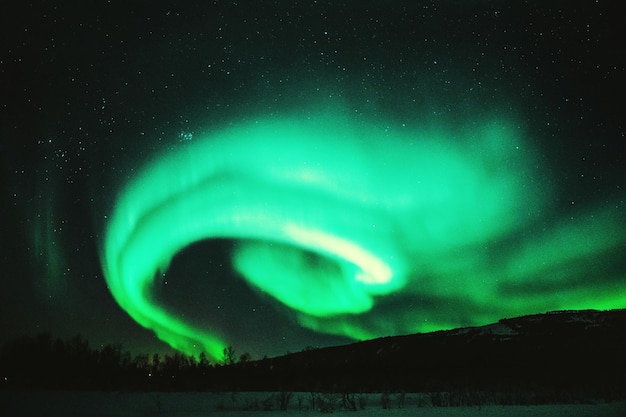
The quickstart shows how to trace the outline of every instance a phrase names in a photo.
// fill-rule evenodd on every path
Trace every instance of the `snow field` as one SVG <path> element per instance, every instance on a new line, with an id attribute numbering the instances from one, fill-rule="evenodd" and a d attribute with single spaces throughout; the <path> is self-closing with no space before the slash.
<path id="1" fill-rule="evenodd" d="M 259 393 L 255 392 L 237 393 L 192 392 L 176 393 L 163 392 L 157 393 L 101 392 L 0 392 L 0 416 L 15 417 L 139 417 L 154 416 L 177 417 L 215 417 L 280 416 L 284 417 L 332 415 L 336 417 L 398 417 L 402 416 L 431 417 L 528 417 L 532 416 L 553 417 L 626 417 L 626 401 L 594 404 L 529 405 L 508 406 L 494 405 L 459 407 L 434 407 L 427 403 L 426 394 L 405 394 L 401 404 L 401 394 L 389 394 L 388 409 L 383 408 L 383 395 L 374 393 L 353 395 L 358 411 L 344 410 L 342 394 L 306 393 Z M 287 404 L 286 410 L 281 410 L 281 401 Z M 315 409 L 311 408 L 315 398 Z"/>

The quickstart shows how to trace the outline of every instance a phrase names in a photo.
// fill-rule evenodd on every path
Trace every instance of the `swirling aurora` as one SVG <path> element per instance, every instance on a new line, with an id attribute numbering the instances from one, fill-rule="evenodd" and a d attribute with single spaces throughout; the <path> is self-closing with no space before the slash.
<path id="1" fill-rule="evenodd" d="M 157 301 L 152 292 L 156 277 L 165 272 L 173 257 L 187 246 L 206 239 L 231 239 L 236 242 L 232 255 L 232 267 L 253 288 L 272 297 L 291 310 L 300 325 L 315 331 L 358 339 L 481 324 L 504 317 L 557 309 L 618 308 L 626 306 L 626 280 L 611 267 L 609 276 L 603 275 L 596 257 L 618 251 L 625 241 L 624 214 L 620 208 L 591 210 L 574 222 L 553 222 L 551 229 L 540 228 L 538 220 L 550 214 L 551 178 L 538 168 L 536 152 L 525 138 L 524 129 L 511 117 L 492 117 L 453 127 L 439 126 L 421 130 L 398 127 L 381 120 L 358 121 L 346 112 L 321 112 L 311 117 L 267 117 L 207 133 L 204 138 L 161 154 L 141 170 L 120 192 L 102 244 L 101 259 L 108 286 L 117 302 L 137 322 L 180 351 L 193 355 L 203 351 L 218 359 L 229 342 L 227 330 L 189 323 Z M 588 276 L 589 281 L 571 280 L 571 269 Z M 402 307 L 389 308 L 402 299 Z"/>

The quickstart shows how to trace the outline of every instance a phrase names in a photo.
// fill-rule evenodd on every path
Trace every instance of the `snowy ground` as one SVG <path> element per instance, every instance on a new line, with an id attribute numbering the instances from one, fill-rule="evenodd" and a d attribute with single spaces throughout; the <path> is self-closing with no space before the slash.
<path id="1" fill-rule="evenodd" d="M 382 409 L 381 394 L 370 394 L 354 397 L 359 410 L 355 412 L 342 409 L 341 395 L 316 394 L 316 409 L 311 409 L 311 393 L 292 393 L 286 412 L 280 409 L 281 393 L 117 393 L 67 392 L 0 392 L 0 416 L 15 417 L 27 416 L 78 417 L 133 417 L 138 416 L 190 417 L 215 416 L 237 417 L 252 416 L 281 416 L 286 417 L 327 415 L 331 408 L 333 416 L 371 416 L 468 417 L 473 416 L 496 417 L 522 417 L 531 416 L 554 417 L 626 417 L 626 402 L 590 404 L 523 406 L 510 406 L 488 405 L 480 407 L 432 407 L 423 394 L 406 394 L 402 405 L 401 395 L 390 394 L 388 409 Z M 327 407 L 327 413 L 322 412 L 319 407 Z"/>

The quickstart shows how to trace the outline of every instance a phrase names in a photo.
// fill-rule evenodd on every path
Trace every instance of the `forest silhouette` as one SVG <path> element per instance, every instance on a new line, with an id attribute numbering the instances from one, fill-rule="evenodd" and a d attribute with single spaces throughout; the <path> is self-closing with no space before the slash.
<path id="1" fill-rule="evenodd" d="M 278 357 L 253 360 L 248 352 L 239 354 L 233 346 L 226 347 L 221 361 L 211 362 L 204 353 L 196 357 L 182 354 L 132 354 L 120 344 L 92 348 L 87 340 L 79 335 L 63 340 L 44 333 L 36 336 L 24 336 L 4 344 L 0 352 L 0 390 L 131 391 L 207 391 L 328 392 L 341 394 L 375 392 L 429 392 L 432 405 L 521 404 L 570 403 L 622 400 L 626 398 L 626 310 L 558 312 L 501 320 L 493 325 L 422 334 L 381 338 L 347 345 L 320 349 L 308 347 L 299 352 Z"/>

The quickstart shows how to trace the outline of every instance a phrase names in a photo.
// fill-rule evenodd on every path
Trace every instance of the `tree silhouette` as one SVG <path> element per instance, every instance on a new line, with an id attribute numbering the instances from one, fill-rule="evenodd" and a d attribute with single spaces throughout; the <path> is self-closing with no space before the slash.
<path id="1" fill-rule="evenodd" d="M 250 353 L 246 352 L 245 352 L 239 356 L 239 363 L 246 363 L 250 361 L 251 357 Z"/>
<path id="2" fill-rule="evenodd" d="M 230 346 L 225 347 L 223 351 L 223 353 L 222 364 L 226 366 L 236 363 L 236 352 L 232 345 L 228 345 Z"/>

